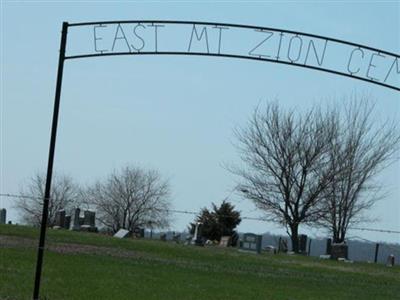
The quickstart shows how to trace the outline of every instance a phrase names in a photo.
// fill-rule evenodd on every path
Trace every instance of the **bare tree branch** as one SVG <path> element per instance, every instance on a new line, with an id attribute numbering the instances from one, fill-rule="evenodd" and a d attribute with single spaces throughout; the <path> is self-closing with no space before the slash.
<path id="1" fill-rule="evenodd" d="M 37 173 L 32 176 L 27 184 L 21 187 L 20 194 L 24 194 L 32 196 L 31 198 L 20 198 L 16 199 L 16 208 L 20 211 L 23 222 L 31 225 L 38 226 L 40 225 L 42 212 L 45 184 L 45 175 Z M 79 187 L 70 176 L 54 174 L 53 176 L 51 192 L 49 203 L 48 226 L 55 226 L 55 216 L 56 212 L 63 209 L 67 210 L 79 206 L 80 201 L 81 199 L 79 195 Z"/>
<path id="2" fill-rule="evenodd" d="M 237 147 L 245 167 L 234 167 L 229 170 L 240 177 L 241 181 L 237 188 L 245 198 L 249 199 L 266 214 L 267 219 L 278 222 L 287 227 L 291 237 L 294 251 L 298 252 L 298 229 L 300 224 L 311 224 L 321 217 L 324 207 L 320 204 L 321 196 L 334 177 L 333 169 L 329 168 L 328 159 L 329 142 L 332 133 L 318 106 L 304 115 L 295 114 L 294 111 L 284 112 L 277 103 L 269 103 L 263 111 L 257 108 L 247 126 L 235 132 L 238 140 Z"/>
<path id="3" fill-rule="evenodd" d="M 400 138 L 396 124 L 388 121 L 378 126 L 373 118 L 374 106 L 368 96 L 363 96 L 359 98 L 345 99 L 337 106 L 344 109 L 328 109 L 331 125 L 335 130 L 335 134 L 331 141 L 330 154 L 330 168 L 338 171 L 334 181 L 328 188 L 326 196 L 326 209 L 328 213 L 321 219 L 319 223 L 330 230 L 334 242 L 344 242 L 347 231 L 350 226 L 367 220 L 363 214 L 370 208 L 382 197 L 381 188 L 373 185 L 373 180 L 376 175 L 396 159 Z"/>
<path id="4" fill-rule="evenodd" d="M 104 181 L 99 181 L 86 189 L 85 196 L 89 203 L 95 207 L 98 213 L 98 220 L 105 226 L 115 232 L 122 228 L 132 230 L 138 227 L 147 227 L 150 223 L 152 227 L 164 227 L 168 226 L 171 220 L 168 212 L 170 208 L 170 203 L 169 199 L 170 191 L 168 181 L 162 179 L 160 174 L 156 171 L 152 170 L 145 170 L 140 168 L 128 166 L 111 174 Z"/>

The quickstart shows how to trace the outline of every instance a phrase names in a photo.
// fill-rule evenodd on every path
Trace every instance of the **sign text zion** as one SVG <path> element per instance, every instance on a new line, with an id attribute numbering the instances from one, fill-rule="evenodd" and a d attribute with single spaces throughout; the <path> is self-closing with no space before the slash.
<path id="1" fill-rule="evenodd" d="M 317 69 L 329 70 L 370 81 L 383 83 L 390 86 L 399 87 L 400 77 L 400 59 L 398 55 L 372 48 L 323 37 L 281 30 L 272 29 L 246 28 L 222 25 L 182 24 L 169 23 L 165 24 L 151 22 L 139 22 L 135 23 L 124 23 L 96 24 L 92 25 L 92 54 L 103 54 L 107 55 L 120 53 L 141 54 L 193 54 L 231 56 L 243 58 L 258 59 L 296 65 L 307 66 Z M 89 57 L 91 53 L 84 53 Z"/>

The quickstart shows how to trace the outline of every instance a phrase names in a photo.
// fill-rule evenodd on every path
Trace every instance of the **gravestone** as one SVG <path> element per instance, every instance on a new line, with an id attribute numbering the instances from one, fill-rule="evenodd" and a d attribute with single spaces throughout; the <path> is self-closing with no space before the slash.
<path id="1" fill-rule="evenodd" d="M 70 229 L 73 230 L 79 230 L 80 228 L 80 210 L 81 209 L 77 208 L 73 211 L 73 213 L 71 217 L 71 224 Z"/>
<path id="2" fill-rule="evenodd" d="M 386 265 L 390 267 L 393 267 L 395 264 L 395 256 L 392 254 L 388 256 L 387 259 L 387 263 Z"/>
<path id="3" fill-rule="evenodd" d="M 219 244 L 220 247 L 229 247 L 231 243 L 231 237 L 229 236 L 222 236 Z"/>
<path id="4" fill-rule="evenodd" d="M 130 232 L 130 231 L 120 228 L 122 229 L 120 229 L 115 233 L 113 237 L 119 238 L 123 239 L 121 238 L 125 238 L 129 236 Z"/>
<path id="5" fill-rule="evenodd" d="M 203 240 L 201 231 L 202 227 L 201 228 L 202 223 L 201 222 L 197 222 L 196 225 L 194 235 L 192 239 L 191 244 L 199 246 L 204 246 L 204 242 Z"/>
<path id="6" fill-rule="evenodd" d="M 64 229 L 69 229 L 70 227 L 71 221 L 71 217 L 70 215 L 66 215 L 65 218 Z"/>
<path id="7" fill-rule="evenodd" d="M 85 210 L 87 211 L 84 211 L 84 216 L 82 219 L 81 217 L 79 218 L 80 228 L 81 231 L 92 232 L 97 232 L 97 228 L 95 225 L 95 212 L 89 210 Z"/>
<path id="8" fill-rule="evenodd" d="M 269 252 L 275 254 L 277 253 L 277 251 L 276 247 L 275 247 L 272 245 L 266 245 L 268 246 L 264 247 L 264 251 Z"/>
<path id="9" fill-rule="evenodd" d="M 332 243 L 331 246 L 331 259 L 337 260 L 338 258 L 348 259 L 348 245 L 344 243 Z"/>
<path id="10" fill-rule="evenodd" d="M 144 228 L 136 227 L 133 230 L 133 236 L 136 238 L 144 238 L 145 231 Z"/>
<path id="11" fill-rule="evenodd" d="M 300 235 L 299 236 L 299 253 L 304 254 L 308 253 L 307 252 L 307 237 L 308 239 L 307 235 L 302 234 Z"/>
<path id="12" fill-rule="evenodd" d="M 258 255 L 261 251 L 262 237 L 263 236 L 250 233 L 246 233 L 245 235 L 244 233 L 243 239 L 240 244 L 240 250 L 243 251 L 255 253 L 258 253 Z"/>
<path id="13" fill-rule="evenodd" d="M 55 226 L 57 226 L 59 228 L 65 228 L 65 217 L 66 213 L 65 210 L 60 210 L 56 212 L 55 217 Z"/>
<path id="14" fill-rule="evenodd" d="M 287 240 L 282 238 L 279 239 L 278 252 L 282 252 L 287 253 L 288 251 L 288 247 Z"/>
<path id="15" fill-rule="evenodd" d="M 87 211 L 84 211 L 84 225 L 87 225 L 91 227 L 95 227 L 95 212 L 89 210 L 85 210 Z"/>
<path id="16" fill-rule="evenodd" d="M 0 209 L 0 224 L 6 224 L 6 209 L 2 208 L 4 209 Z"/>

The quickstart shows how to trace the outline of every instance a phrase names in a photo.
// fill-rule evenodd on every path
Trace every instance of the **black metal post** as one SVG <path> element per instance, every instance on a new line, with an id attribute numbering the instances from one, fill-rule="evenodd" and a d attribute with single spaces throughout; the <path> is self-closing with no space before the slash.
<path id="1" fill-rule="evenodd" d="M 35 300 L 39 300 L 39 296 L 41 276 L 42 267 L 47 223 L 48 215 L 48 209 L 50 196 L 52 175 L 56 140 L 59 110 L 62 80 L 66 46 L 68 26 L 68 22 L 63 22 L 58 66 L 57 78 L 55 95 L 53 115 L 50 141 L 48 162 L 46 182 L 44 199 L 43 200 L 43 205 L 41 225 L 37 259 L 35 276 L 33 298 Z"/>
<path id="2" fill-rule="evenodd" d="M 332 243 L 332 239 L 328 238 L 327 240 L 326 247 L 326 253 L 327 255 L 331 255 Z"/>
<path id="3" fill-rule="evenodd" d="M 281 250 L 281 242 L 282 238 L 280 237 L 279 236 L 278 247 L 278 254 Z"/>
<path id="4" fill-rule="evenodd" d="M 377 243 L 375 249 L 375 253 L 374 262 L 377 263 L 379 250 L 379 243 Z"/>

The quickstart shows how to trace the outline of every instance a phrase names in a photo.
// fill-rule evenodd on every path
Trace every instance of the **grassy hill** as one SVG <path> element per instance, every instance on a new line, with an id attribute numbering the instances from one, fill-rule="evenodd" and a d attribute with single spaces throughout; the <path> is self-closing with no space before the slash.
<path id="1" fill-rule="evenodd" d="M 48 234 L 42 281 L 41 295 L 47 299 L 160 299 L 164 300 L 173 299 L 271 299 L 275 300 L 302 299 L 399 299 L 400 291 L 400 267 L 389 268 L 381 265 L 361 263 L 348 264 L 343 262 L 325 261 L 309 257 L 265 254 L 259 255 L 240 253 L 236 249 L 204 248 L 151 240 L 122 240 L 94 234 L 65 231 L 49 230 Z M 0 299 L 31 299 L 35 264 L 38 230 L 28 227 L 8 225 L 0 225 Z"/>

